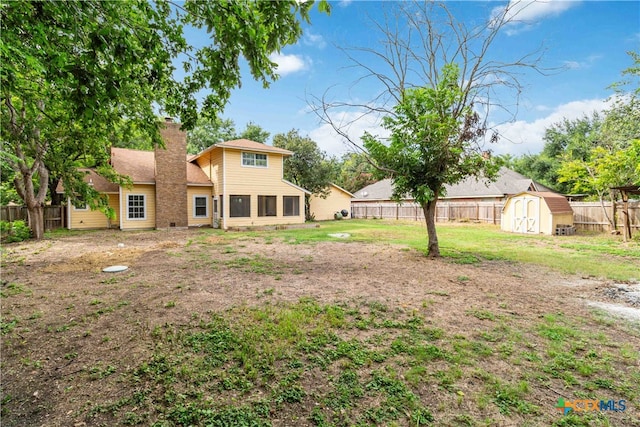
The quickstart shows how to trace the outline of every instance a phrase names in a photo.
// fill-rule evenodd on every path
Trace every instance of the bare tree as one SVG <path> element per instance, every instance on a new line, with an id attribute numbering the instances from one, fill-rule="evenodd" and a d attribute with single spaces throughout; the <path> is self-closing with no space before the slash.
<path id="1" fill-rule="evenodd" d="M 440 256 L 435 231 L 435 203 L 443 193 L 445 184 L 454 184 L 469 176 L 491 176 L 497 169 L 477 159 L 490 159 L 489 143 L 497 141 L 497 135 L 487 127 L 489 113 L 507 114 L 507 120 L 515 118 L 523 88 L 522 77 L 525 72 L 533 70 L 543 74 L 550 71 L 541 67 L 543 52 L 542 46 L 529 53 L 495 52 L 495 40 L 503 35 L 505 28 L 518 22 L 518 17 L 532 2 L 510 2 L 507 6 L 494 8 L 483 22 L 471 25 L 457 19 L 449 3 L 429 1 L 394 4 L 391 9 L 386 11 L 383 22 L 372 20 L 375 31 L 382 36 L 376 47 L 350 47 L 342 49 L 354 68 L 362 73 L 352 84 L 352 88 L 372 80 L 382 89 L 362 102 L 331 99 L 329 89 L 321 97 L 313 96 L 309 103 L 322 122 L 330 125 L 354 150 L 363 152 L 369 156 L 369 161 L 384 175 L 391 177 L 396 188 L 401 181 L 407 182 L 407 171 L 401 171 L 390 162 L 383 161 L 390 156 L 378 145 L 377 154 L 368 149 L 375 136 L 366 134 L 359 142 L 350 132 L 350 128 L 360 120 L 379 120 L 387 130 L 398 133 L 398 106 L 403 103 L 408 92 L 422 88 L 445 92 L 447 85 L 455 84 L 455 100 L 447 104 L 446 111 L 432 111 L 443 120 L 452 120 L 459 124 L 442 140 L 436 141 L 424 136 L 410 148 L 422 157 L 420 173 L 432 173 L 423 166 L 434 167 L 434 162 L 425 157 L 438 157 L 436 175 L 416 183 L 414 188 L 405 188 L 408 192 L 422 195 L 420 202 L 424 210 L 429 238 L 429 256 Z M 448 80 L 446 68 L 454 65 L 458 72 L 454 83 Z M 389 141 L 397 140 L 392 134 Z M 484 137 L 489 130 L 490 138 Z"/>

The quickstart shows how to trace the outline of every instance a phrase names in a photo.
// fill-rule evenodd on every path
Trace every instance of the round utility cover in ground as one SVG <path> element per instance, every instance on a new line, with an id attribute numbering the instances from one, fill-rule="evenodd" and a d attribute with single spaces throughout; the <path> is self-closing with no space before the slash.
<path id="1" fill-rule="evenodd" d="M 107 267 L 102 270 L 104 272 L 111 272 L 111 273 L 124 271 L 128 269 L 128 266 L 118 265 L 114 265 L 116 266 L 111 266 Z"/>
<path id="2" fill-rule="evenodd" d="M 336 233 L 332 234 L 327 234 L 331 237 L 342 238 L 346 238 L 350 237 L 350 234 L 348 233 Z"/>

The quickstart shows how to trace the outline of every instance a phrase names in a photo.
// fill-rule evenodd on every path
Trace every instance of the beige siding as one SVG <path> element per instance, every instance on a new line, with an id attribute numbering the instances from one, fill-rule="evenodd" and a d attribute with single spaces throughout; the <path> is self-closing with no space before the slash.
<path id="1" fill-rule="evenodd" d="M 310 211 L 315 220 L 325 220 L 334 219 L 335 212 L 339 212 L 345 209 L 349 212 L 351 205 L 351 196 L 345 193 L 339 189 L 333 186 L 330 187 L 330 192 L 326 199 L 313 195 L 310 199 Z"/>
<path id="2" fill-rule="evenodd" d="M 223 227 L 232 227 L 255 226 L 304 223 L 304 192 L 290 185 L 283 181 L 283 168 L 282 164 L 283 158 L 282 154 L 267 153 L 267 168 L 242 166 L 241 155 L 242 151 L 236 150 L 224 149 L 224 172 L 223 176 L 224 184 L 221 191 L 224 191 L 224 200 L 223 204 L 224 214 Z M 229 218 L 229 199 L 230 195 L 249 195 L 251 202 L 251 217 Z M 277 216 L 258 217 L 258 195 L 277 196 Z M 300 214 L 296 216 L 283 216 L 283 198 L 285 196 L 298 196 L 300 200 Z"/>
<path id="3" fill-rule="evenodd" d="M 76 209 L 72 204 L 70 207 L 70 229 L 100 229 L 108 227 L 108 220 L 106 215 L 101 210 L 92 210 L 88 209 L 86 210 Z"/>
<path id="4" fill-rule="evenodd" d="M 120 211 L 122 216 L 121 227 L 123 229 L 136 229 L 155 228 L 155 185 L 148 185 L 138 184 L 133 186 L 130 188 L 122 188 L 120 193 L 122 194 Z M 127 208 L 128 195 L 145 195 L 145 209 L 146 219 L 128 219 Z"/>
<path id="5" fill-rule="evenodd" d="M 117 218 L 119 206 L 118 201 L 118 194 L 107 194 L 109 206 L 115 211 L 116 218 L 110 221 L 109 220 L 106 214 L 99 210 L 88 210 L 77 209 L 71 205 L 69 211 L 70 222 L 69 227 L 71 229 L 98 229 L 107 228 L 113 224 L 117 226 L 118 222 Z"/>
<path id="6" fill-rule="evenodd" d="M 119 226 L 120 211 L 119 194 L 109 194 L 109 206 L 113 209 L 114 213 L 114 217 L 110 221 L 109 226 L 112 228 L 118 228 Z"/>
<path id="7" fill-rule="evenodd" d="M 188 226 L 207 226 L 212 224 L 212 219 L 211 215 L 212 211 L 212 206 L 211 187 L 189 186 L 187 190 L 188 214 Z M 195 217 L 194 213 L 195 209 L 195 203 L 194 196 L 201 196 L 206 198 L 207 202 L 207 213 L 206 217 Z"/>
<path id="8" fill-rule="evenodd" d="M 539 212 L 533 215 L 538 215 L 539 227 L 539 233 L 549 235 L 554 233 L 551 230 L 553 219 L 553 217 L 543 198 L 539 198 L 539 202 L 540 206 Z"/>

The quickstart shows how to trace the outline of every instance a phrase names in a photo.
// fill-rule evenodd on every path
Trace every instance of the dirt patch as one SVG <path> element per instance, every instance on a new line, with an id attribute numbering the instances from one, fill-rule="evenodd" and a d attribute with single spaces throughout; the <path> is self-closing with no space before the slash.
<path id="1" fill-rule="evenodd" d="M 445 260 L 429 260 L 419 253 L 389 244 L 360 244 L 348 240 L 296 245 L 259 237 L 239 237 L 199 230 L 176 230 L 169 232 L 132 232 L 102 231 L 75 235 L 56 240 L 6 245 L 3 252 L 2 317 L 10 333 L 3 335 L 3 393 L 10 396 L 11 419 L 2 418 L 10 425 L 86 425 L 83 409 L 90 399 L 113 402 L 122 391 L 114 379 L 113 387 L 95 390 L 94 378 L 124 372 L 149 357 L 154 349 L 148 339 L 159 327 L 187 324 L 192 317 L 238 306 L 297 301 L 308 297 L 323 303 L 367 301 L 369 305 L 376 302 L 400 313 L 425 312 L 431 322 L 452 335 L 485 334 L 491 332 L 485 316 L 507 316 L 515 322 L 537 322 L 545 315 L 562 311 L 589 319 L 592 302 L 612 303 L 606 291 L 613 284 L 589 278 L 568 277 L 537 267 L 500 261 L 489 261 L 465 266 Z M 628 337 L 619 329 L 609 329 L 610 340 L 640 345 L 637 337 Z M 541 392 L 536 395 L 541 408 L 553 408 L 558 395 Z M 504 363 L 491 367 L 495 374 L 509 376 L 518 368 Z M 129 270 L 118 273 L 102 273 L 101 268 L 117 264 L 128 265 Z M 469 390 L 473 389 L 474 377 L 469 375 Z"/>

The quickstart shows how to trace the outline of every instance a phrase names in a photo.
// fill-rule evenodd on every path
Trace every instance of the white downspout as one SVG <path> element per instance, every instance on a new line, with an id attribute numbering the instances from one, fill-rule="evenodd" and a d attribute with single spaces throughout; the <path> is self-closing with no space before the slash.
<path id="1" fill-rule="evenodd" d="M 222 152 L 223 162 L 222 161 L 223 172 L 222 198 L 219 202 L 222 206 L 221 212 L 222 216 L 222 229 L 225 230 L 227 229 L 226 222 L 227 218 L 227 214 L 225 212 L 225 208 L 228 208 L 228 203 L 225 203 L 224 200 L 226 197 L 226 152 L 225 148 L 222 148 Z"/>
<path id="2" fill-rule="evenodd" d="M 67 200 L 67 229 L 70 230 L 71 230 L 71 206 L 70 197 L 68 197 Z"/>
<path id="3" fill-rule="evenodd" d="M 119 210 L 118 215 L 119 225 L 119 229 L 122 230 L 123 224 L 123 203 L 122 192 L 122 188 L 123 187 L 119 186 Z"/>

